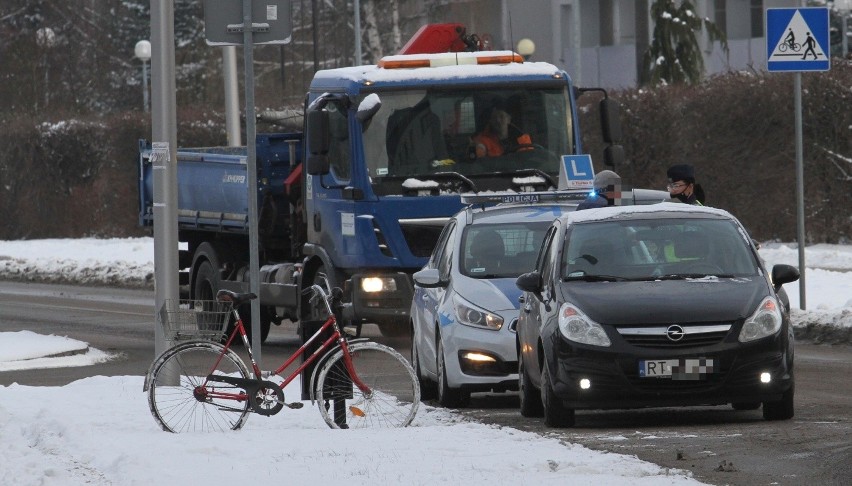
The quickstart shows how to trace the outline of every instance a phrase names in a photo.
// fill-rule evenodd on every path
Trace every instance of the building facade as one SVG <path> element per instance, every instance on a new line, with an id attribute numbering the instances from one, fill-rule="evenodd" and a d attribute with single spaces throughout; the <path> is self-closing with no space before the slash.
<path id="1" fill-rule="evenodd" d="M 642 58 L 650 43 L 654 26 L 650 13 L 651 0 L 472 0 L 447 2 L 433 10 L 442 20 L 465 23 L 469 32 L 487 33 L 497 48 L 514 49 L 520 39 L 531 39 L 536 47 L 530 60 L 550 62 L 565 69 L 579 86 L 596 86 L 610 89 L 631 88 L 639 85 L 642 68 Z M 766 69 L 765 8 L 798 7 L 800 0 L 693 0 L 696 15 L 713 21 L 726 35 L 729 49 L 727 53 L 716 43 L 710 43 L 705 32 L 698 35 L 703 48 L 706 75 L 729 71 Z"/>

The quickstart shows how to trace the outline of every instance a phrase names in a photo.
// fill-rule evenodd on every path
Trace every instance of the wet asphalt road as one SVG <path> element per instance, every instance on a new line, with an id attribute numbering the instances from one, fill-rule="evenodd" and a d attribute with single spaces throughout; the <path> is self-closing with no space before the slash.
<path id="1" fill-rule="evenodd" d="M 470 407 L 460 411 L 474 420 L 525 430 L 595 449 L 633 455 L 661 466 L 691 471 L 699 481 L 721 485 L 849 485 L 852 481 L 852 345 L 817 345 L 799 342 L 796 353 L 796 416 L 788 422 L 765 422 L 760 411 L 735 411 L 728 407 L 699 407 L 664 409 L 602 411 L 579 411 L 575 428 L 558 430 L 544 427 L 541 420 L 520 417 L 516 394 L 474 394 Z M 118 358 L 106 363 L 80 368 L 0 372 L 0 385 L 19 384 L 56 387 L 89 376 L 143 375 L 153 358 L 153 292 L 138 290 L 0 282 L 0 331 L 30 330 L 37 333 L 62 335 L 89 343 L 92 347 L 117 354 Z M 293 324 L 274 327 L 262 351 L 263 367 L 269 369 L 283 361 L 300 343 Z M 389 340 L 381 337 L 374 326 L 366 325 L 363 334 L 409 354 L 407 338 Z"/>

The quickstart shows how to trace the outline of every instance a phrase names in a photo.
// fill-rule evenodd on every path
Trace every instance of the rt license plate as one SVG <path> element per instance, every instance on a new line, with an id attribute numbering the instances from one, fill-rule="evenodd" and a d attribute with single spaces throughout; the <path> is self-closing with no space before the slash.
<path id="1" fill-rule="evenodd" d="M 699 380 L 707 378 L 707 376 L 717 372 L 716 360 L 711 358 L 682 358 L 678 359 L 656 360 L 639 360 L 639 374 L 640 378 L 667 378 L 675 380 Z"/>

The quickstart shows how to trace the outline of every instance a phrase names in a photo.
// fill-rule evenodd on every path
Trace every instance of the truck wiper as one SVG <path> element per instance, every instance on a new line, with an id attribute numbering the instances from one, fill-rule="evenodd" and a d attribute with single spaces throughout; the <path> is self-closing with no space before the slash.
<path id="1" fill-rule="evenodd" d="M 520 169 L 510 172 L 513 176 L 522 175 L 536 175 L 541 177 L 547 180 L 549 184 L 553 187 L 558 187 L 558 181 L 549 174 L 539 169 L 535 168 L 527 168 L 525 169 Z"/>
<path id="2" fill-rule="evenodd" d="M 465 183 L 469 187 L 471 192 L 479 192 L 474 182 L 467 177 L 457 172 L 453 171 L 444 171 L 438 172 L 432 174 L 428 174 L 428 177 L 433 178 L 438 178 L 451 179 L 453 178 L 458 179 Z"/>

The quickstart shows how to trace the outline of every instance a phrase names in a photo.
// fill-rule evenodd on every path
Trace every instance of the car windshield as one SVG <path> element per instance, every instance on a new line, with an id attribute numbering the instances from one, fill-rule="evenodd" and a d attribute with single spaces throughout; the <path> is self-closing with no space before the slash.
<path id="1" fill-rule="evenodd" d="M 536 222 L 470 225 L 465 228 L 462 239 L 462 252 L 460 252 L 460 273 L 473 278 L 516 278 L 521 274 L 533 270 L 542 240 L 551 222 L 547 221 Z"/>
<path id="2" fill-rule="evenodd" d="M 742 277 L 758 275 L 758 263 L 746 240 L 747 236 L 734 221 L 711 219 L 644 219 L 610 222 L 595 221 L 573 225 L 564 246 L 561 273 L 563 280 L 656 280 L 714 277 Z"/>
<path id="3" fill-rule="evenodd" d="M 390 91 L 379 93 L 382 107 L 364 127 L 363 142 L 368 173 L 377 195 L 402 194 L 432 186 L 436 193 L 515 189 L 519 178 L 537 177 L 543 190 L 558 182 L 559 156 L 574 152 L 568 91 L 563 84 L 550 87 L 528 87 L 508 89 L 475 89 L 455 87 L 451 90 Z"/>

